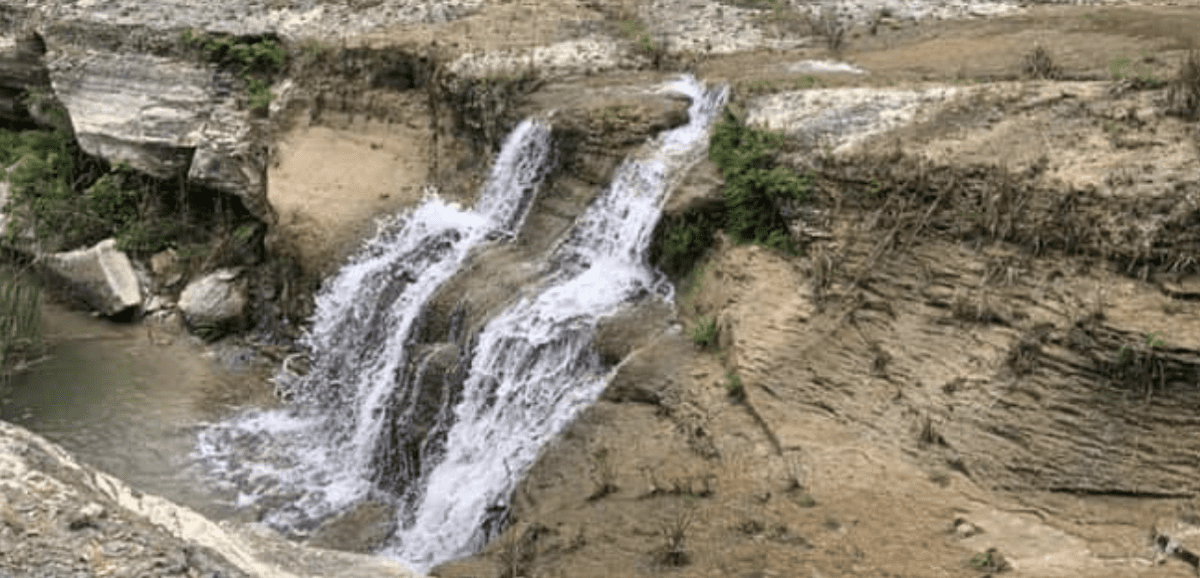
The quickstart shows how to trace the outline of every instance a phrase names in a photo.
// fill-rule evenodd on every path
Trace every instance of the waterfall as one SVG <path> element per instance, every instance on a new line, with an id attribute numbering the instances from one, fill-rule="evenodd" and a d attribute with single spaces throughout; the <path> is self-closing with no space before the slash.
<path id="1" fill-rule="evenodd" d="M 652 151 L 646 157 L 627 161 L 617 169 L 612 184 L 583 214 L 570 237 L 549 261 L 562 269 L 539 295 L 521 300 L 488 322 L 478 337 L 467 378 L 445 444 L 445 455 L 423 482 L 425 492 L 388 552 L 419 569 L 475 551 L 487 539 L 483 529 L 489 513 L 504 508 L 510 493 L 544 444 L 598 397 L 607 382 L 592 344 L 597 319 L 623 304 L 669 287 L 647 264 L 646 254 L 667 190 L 683 168 L 706 150 L 706 135 L 724 97 L 724 90 L 706 92 L 698 82 L 688 79 L 667 87 L 692 97 L 689 123 L 660 135 Z"/>
<path id="2" fill-rule="evenodd" d="M 281 528 L 309 528 L 323 517 L 381 492 L 371 465 L 387 418 L 407 415 L 396 404 L 437 406 L 436 416 L 434 450 L 423 451 L 419 467 L 408 468 L 405 496 L 390 496 L 397 505 L 399 528 L 383 551 L 421 571 L 443 561 L 471 553 L 486 541 L 488 523 L 506 509 L 509 495 L 543 446 L 600 395 L 608 379 L 592 346 L 597 319 L 627 303 L 652 295 L 670 299 L 670 284 L 647 264 L 646 252 L 666 194 L 683 170 L 706 151 L 706 135 L 726 95 L 723 89 L 708 91 L 690 76 L 663 88 L 692 98 L 689 123 L 659 135 L 638 158 L 628 160 L 617 169 L 612 184 L 581 215 L 571 233 L 544 262 L 541 288 L 491 318 L 471 341 L 461 390 L 436 392 L 396 391 L 421 382 L 407 374 L 410 366 L 424 367 L 429 358 L 411 358 L 411 333 L 425 303 L 463 262 L 472 246 L 517 232 L 550 156 L 548 130 L 540 123 L 526 121 L 509 136 L 474 211 L 460 211 L 432 198 L 372 239 L 320 292 L 311 332 L 305 343 L 313 355 L 313 367 L 305 378 L 282 384 L 296 402 L 288 410 L 252 411 L 211 427 L 200 435 L 199 452 L 218 476 L 237 488 L 242 502 L 249 503 L 267 496 L 286 496 L 284 505 L 271 508 L 263 521 Z"/>
<path id="3" fill-rule="evenodd" d="M 251 411 L 203 430 L 199 436 L 198 453 L 216 477 L 239 492 L 238 506 L 247 506 L 269 496 L 296 495 L 299 499 L 272 510 L 263 520 L 286 531 L 310 529 L 315 522 L 368 496 L 372 491 L 371 461 L 388 403 L 409 359 L 408 339 L 425 303 L 442 284 L 457 271 L 473 246 L 517 232 L 548 164 L 550 153 L 550 129 L 540 122 L 526 120 L 507 137 L 474 210 L 463 211 L 433 196 L 413 211 L 381 225 L 381 230 L 319 291 L 312 326 L 302 344 L 312 353 L 313 365 L 305 377 L 296 379 L 283 372 L 277 379 L 295 403 L 285 410 Z"/>

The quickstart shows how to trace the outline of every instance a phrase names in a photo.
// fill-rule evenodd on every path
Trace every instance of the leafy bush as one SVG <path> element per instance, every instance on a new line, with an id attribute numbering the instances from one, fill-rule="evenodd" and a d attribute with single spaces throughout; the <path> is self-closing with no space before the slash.
<path id="1" fill-rule="evenodd" d="M 723 227 L 735 243 L 754 243 L 793 253 L 799 250 L 791 238 L 787 222 L 779 210 L 783 203 L 803 200 L 809 188 L 809 180 L 787 168 L 775 165 L 775 156 L 783 141 L 782 135 L 744 126 L 727 108 L 724 118 L 715 128 L 710 140 L 709 157 L 719 168 L 725 181 L 722 203 L 695 207 L 677 215 L 665 217 L 657 228 L 651 250 L 651 260 L 666 273 L 677 279 L 686 275 L 711 245 L 716 231 Z"/>
<path id="2" fill-rule="evenodd" d="M 0 163 L 13 169 L 5 176 L 10 185 L 10 198 L 5 210 L 12 218 L 8 231 L 10 238 L 31 232 L 39 239 L 58 240 L 69 243 L 81 238 L 88 239 L 103 231 L 96 231 L 98 224 L 85 207 L 76 206 L 73 184 L 75 175 L 70 135 L 60 131 L 0 131 Z"/>
<path id="3" fill-rule="evenodd" d="M 155 219 L 143 218 L 147 191 L 135 181 L 133 171 L 119 164 L 88 183 L 89 175 L 76 167 L 79 152 L 67 133 L 36 131 L 14 132 L 0 131 L 0 160 L 5 163 L 13 162 L 17 164 L 8 176 L 11 194 L 6 210 L 12 217 L 12 224 L 7 233 L 12 240 L 30 232 L 41 243 L 44 250 L 52 251 L 89 245 L 109 237 L 116 237 L 122 250 L 143 249 L 148 252 L 163 248 L 163 243 L 146 243 L 144 227 L 164 225 Z"/>
<path id="4" fill-rule="evenodd" d="M 115 237 L 120 250 L 145 256 L 173 246 L 179 247 L 189 242 L 210 241 L 213 236 L 233 232 L 232 224 L 244 219 L 228 208 L 223 197 L 201 189 L 190 193 L 178 180 L 161 181 L 138 173 L 122 164 L 110 167 L 102 161 L 85 155 L 66 132 L 32 131 L 17 132 L 0 130 L 0 167 L 13 167 L 11 172 L 0 172 L 0 179 L 6 179 L 10 186 L 10 198 L 2 209 L 12 218 L 6 233 L 12 242 L 32 234 L 42 250 L 51 252 L 87 246 L 109 237 Z M 243 246 L 251 241 L 255 230 L 249 228 L 237 239 Z"/>

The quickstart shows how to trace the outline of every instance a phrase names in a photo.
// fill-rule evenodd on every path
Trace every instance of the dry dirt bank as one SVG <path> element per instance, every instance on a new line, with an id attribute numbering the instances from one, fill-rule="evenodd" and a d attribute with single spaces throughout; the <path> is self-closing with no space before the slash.
<path id="1" fill-rule="evenodd" d="M 1137 5 L 1108 8 L 1042 7 L 1007 18 L 903 27 L 852 40 L 842 56 L 870 74 L 815 75 L 785 68 L 792 58 L 823 56 L 819 51 L 713 57 L 699 64 L 700 73 L 733 82 L 750 117 L 796 136 L 786 160 L 814 176 L 813 193 L 792 224 L 808 242 L 807 254 L 792 258 L 759 248 L 719 245 L 682 288 L 676 316 L 649 312 L 658 340 L 626 361 L 602 400 L 545 453 L 514 497 L 513 526 L 478 556 L 435 569 L 440 576 L 850 576 L 969 576 L 1004 571 L 1016 576 L 1193 576 L 1194 557 L 1164 553 L 1165 539 L 1195 532 L 1200 394 L 1200 311 L 1195 308 L 1200 136 L 1196 121 L 1171 115 L 1166 86 L 1200 24 L 1194 7 Z M 810 130 L 824 107 L 856 109 L 836 92 L 777 93 L 812 75 L 816 85 L 938 92 L 884 133 L 851 138 L 852 122 Z M 1063 80 L 1028 80 L 1021 59 L 1036 42 L 1050 50 Z M 704 352 L 693 346 L 685 331 L 706 315 L 718 319 L 720 348 Z M 687 195 L 712 197 L 719 190 L 710 166 L 695 170 Z M 739 377 L 745 395 L 727 395 L 731 374 Z M 860 109 L 886 118 L 891 110 L 886 102 Z"/>

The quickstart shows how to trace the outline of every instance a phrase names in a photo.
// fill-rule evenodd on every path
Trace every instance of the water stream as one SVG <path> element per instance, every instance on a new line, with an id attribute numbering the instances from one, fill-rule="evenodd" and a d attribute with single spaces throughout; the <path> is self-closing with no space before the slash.
<path id="1" fill-rule="evenodd" d="M 646 253 L 664 198 L 681 171 L 705 151 L 707 132 L 724 98 L 724 90 L 710 90 L 688 77 L 663 88 L 692 98 L 689 123 L 659 135 L 642 155 L 619 166 L 612 183 L 578 219 L 570 234 L 540 265 L 542 283 L 530 295 L 519 297 L 461 345 L 466 369 L 461 386 L 419 391 L 410 374 L 415 361 L 412 334 L 427 301 L 473 251 L 488 242 L 501 242 L 517 232 L 551 158 L 549 130 L 537 121 L 525 121 L 508 137 L 474 210 L 462 210 L 432 198 L 395 222 L 369 243 L 322 289 L 307 346 L 313 356 L 313 368 L 303 379 L 281 374 L 281 387 L 294 396 L 289 409 L 248 411 L 202 432 L 197 449 L 217 478 L 238 492 L 240 506 L 269 501 L 263 520 L 296 536 L 312 529 L 320 520 L 367 498 L 396 505 L 398 529 L 382 552 L 421 570 L 478 549 L 503 516 L 509 495 L 544 443 L 559 432 L 601 393 L 608 377 L 592 346 L 597 319 L 621 306 L 646 297 L 671 299 L 670 285 L 647 264 Z M 378 457 L 388 419 L 403 419 L 419 407 L 437 414 L 406 469 L 411 478 L 400 496 L 379 481 Z"/>
<path id="2" fill-rule="evenodd" d="M 231 496 L 196 481 L 204 471 L 191 455 L 198 429 L 238 405 L 271 403 L 271 392 L 264 376 L 248 363 L 239 364 L 234 351 L 224 360 L 208 355 L 206 347 L 185 335 L 154 328 L 149 320 L 143 325 L 112 323 L 48 302 L 42 306 L 42 330 L 48 346 L 46 358 L 12 377 L 0 402 L 0 419 L 28 428 L 65 448 L 81 461 L 124 480 L 137 490 L 161 496 L 192 508 L 213 519 L 237 517 L 237 511 L 229 505 Z"/>

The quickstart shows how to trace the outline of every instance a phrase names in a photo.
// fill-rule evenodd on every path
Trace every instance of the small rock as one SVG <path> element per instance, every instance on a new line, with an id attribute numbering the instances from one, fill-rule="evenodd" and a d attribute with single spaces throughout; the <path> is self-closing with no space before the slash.
<path id="1" fill-rule="evenodd" d="M 96 527 L 96 521 L 107 513 L 101 505 L 94 502 L 90 502 L 78 510 L 71 518 L 68 525 L 69 529 L 74 530 L 79 530 L 90 527 Z"/>
<path id="2" fill-rule="evenodd" d="M 955 520 L 953 528 L 953 532 L 956 538 L 963 539 L 971 537 L 983 532 L 979 527 L 961 518 Z"/>

